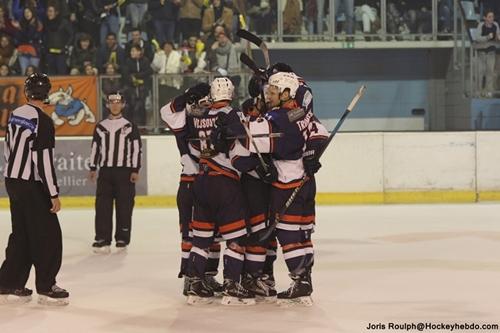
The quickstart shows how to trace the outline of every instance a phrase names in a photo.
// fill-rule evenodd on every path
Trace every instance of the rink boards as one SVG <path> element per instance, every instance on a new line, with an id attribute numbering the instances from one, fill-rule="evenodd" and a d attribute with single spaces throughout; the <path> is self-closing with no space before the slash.
<path id="1" fill-rule="evenodd" d="M 323 156 L 321 162 L 323 166 L 317 175 L 318 199 L 318 204 L 381 203 L 452 202 L 500 201 L 500 132 L 422 132 L 388 133 L 376 132 L 374 133 L 342 133 L 338 135 Z M 177 147 L 173 136 L 152 136 L 146 138 L 147 155 L 145 156 L 147 195 L 137 196 L 137 206 L 173 206 L 181 169 Z M 93 196 L 67 196 L 63 197 L 65 206 L 92 206 L 94 202 Z M 58 147 L 65 145 L 65 137 L 57 140 Z M 4 207 L 7 203 L 3 198 L 1 203 Z"/>

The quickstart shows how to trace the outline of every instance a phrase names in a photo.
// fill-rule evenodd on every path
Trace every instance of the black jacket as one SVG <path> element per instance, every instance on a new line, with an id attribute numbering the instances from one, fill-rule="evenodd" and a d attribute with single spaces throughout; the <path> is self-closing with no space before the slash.
<path id="1" fill-rule="evenodd" d="M 124 80 L 124 84 L 129 87 L 147 87 L 151 86 L 151 79 L 153 71 L 150 65 L 150 62 L 147 58 L 143 57 L 137 60 L 129 58 L 127 59 L 125 64 L 122 69 L 122 76 Z"/>
<path id="2" fill-rule="evenodd" d="M 166 20 L 176 20 L 178 16 L 179 8 L 180 8 L 177 4 L 175 6 L 171 0 L 165 0 L 165 4 L 161 5 L 160 0 L 151 0 L 148 5 L 148 9 L 153 19 Z"/>
<path id="3" fill-rule="evenodd" d="M 57 54 L 65 53 L 66 46 L 71 45 L 73 38 L 73 30 L 69 22 L 64 18 L 58 15 L 55 19 L 51 20 L 46 20 L 44 27 L 44 47 L 47 53 L 53 53 L 59 53 Z"/>

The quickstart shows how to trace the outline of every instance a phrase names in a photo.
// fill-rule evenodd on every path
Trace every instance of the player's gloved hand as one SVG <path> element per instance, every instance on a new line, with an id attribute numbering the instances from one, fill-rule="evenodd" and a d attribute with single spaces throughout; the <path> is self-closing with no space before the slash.
<path id="1" fill-rule="evenodd" d="M 276 168 L 270 157 L 270 155 L 262 155 L 266 166 L 266 168 L 260 163 L 255 169 L 256 173 L 259 175 L 260 179 L 266 183 L 270 184 L 277 181 L 278 179 L 278 173 Z"/>
<path id="2" fill-rule="evenodd" d="M 307 175 L 311 177 L 312 176 L 316 173 L 318 172 L 322 165 L 319 161 L 319 158 L 316 153 L 315 150 L 308 150 L 310 151 L 306 151 L 303 155 L 303 163 L 304 169 Z"/>
<path id="3" fill-rule="evenodd" d="M 187 104 L 191 104 L 196 103 L 202 98 L 206 96 L 210 93 L 210 87 L 211 86 L 206 83 L 200 83 L 196 85 L 187 89 L 184 94 L 183 97 L 184 97 Z"/>
<path id="4" fill-rule="evenodd" d="M 227 133 L 224 127 L 215 127 L 211 132 L 210 137 L 210 141 L 216 152 L 221 153 L 228 154 L 230 149 L 230 143 L 227 139 Z"/>

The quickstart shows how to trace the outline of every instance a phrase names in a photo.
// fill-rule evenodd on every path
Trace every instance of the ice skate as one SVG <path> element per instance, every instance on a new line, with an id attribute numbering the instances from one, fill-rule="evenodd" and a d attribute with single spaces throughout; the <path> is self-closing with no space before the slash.
<path id="1" fill-rule="evenodd" d="M 39 296 L 38 300 L 38 304 L 45 305 L 64 306 L 69 304 L 69 294 L 66 290 L 61 288 L 54 284 L 49 291 L 38 292 Z"/>
<path id="2" fill-rule="evenodd" d="M 205 283 L 207 287 L 213 291 L 215 297 L 222 297 L 222 294 L 224 290 L 224 286 L 215 279 L 215 276 L 207 274 L 205 276 Z"/>
<path id="3" fill-rule="evenodd" d="M 105 242 L 100 240 L 98 241 L 97 241 L 92 244 L 93 252 L 97 254 L 108 254 L 111 252 L 110 245 L 105 243 Z"/>
<path id="4" fill-rule="evenodd" d="M 283 306 L 292 306 L 297 305 L 308 306 L 312 306 L 313 302 L 311 297 L 312 291 L 312 285 L 310 277 L 310 274 L 306 274 L 300 275 L 291 274 L 292 282 L 289 289 L 285 291 L 281 292 L 277 295 L 277 301 L 278 305 Z"/>
<path id="5" fill-rule="evenodd" d="M 255 294 L 256 301 L 260 303 L 275 303 L 277 298 L 277 293 L 274 287 L 274 281 L 269 281 L 270 277 L 268 275 L 256 276 L 247 273 L 243 279 L 242 282 L 243 287 Z"/>
<path id="6" fill-rule="evenodd" d="M 18 289 L 4 288 L 0 288 L 0 304 L 6 304 L 11 305 L 29 303 L 32 299 L 32 290 L 28 289 L 29 288 Z"/>
<path id="7" fill-rule="evenodd" d="M 255 295 L 253 292 L 246 289 L 238 282 L 232 280 L 226 279 L 224 282 L 224 288 L 223 297 L 221 303 L 223 305 L 232 305 L 230 306 L 239 305 L 256 305 Z"/>
<path id="8" fill-rule="evenodd" d="M 213 302 L 213 298 L 214 294 L 212 290 L 207 286 L 205 281 L 198 277 L 185 277 L 188 279 L 187 302 L 190 305 L 198 305 L 209 304 Z"/>

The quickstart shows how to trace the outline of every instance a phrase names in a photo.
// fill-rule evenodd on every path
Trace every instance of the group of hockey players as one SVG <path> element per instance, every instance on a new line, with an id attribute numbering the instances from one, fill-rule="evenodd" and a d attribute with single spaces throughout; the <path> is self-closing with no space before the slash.
<path id="1" fill-rule="evenodd" d="M 311 277 L 314 255 L 311 237 L 315 222 L 315 173 L 320 169 L 319 156 L 330 134 L 313 114 L 313 96 L 310 88 L 287 64 L 278 63 L 253 76 L 248 87 L 251 98 L 245 101 L 240 109 L 233 107 L 234 84 L 226 77 L 215 78 L 210 84 L 200 83 L 188 89 L 161 108 L 161 116 L 175 136 L 183 167 L 177 198 L 182 238 L 182 256 L 179 277 L 184 277 L 184 291 L 188 304 L 213 303 L 215 296 L 222 296 L 222 305 L 252 305 L 257 301 L 293 304 L 312 305 L 311 295 L 313 290 Z M 276 293 L 273 270 L 278 241 L 292 281 L 289 290 Z M 223 254 L 223 285 L 216 281 L 221 247 L 220 242 L 226 242 Z M 295 190 L 299 190 L 292 202 L 287 202 Z"/>

